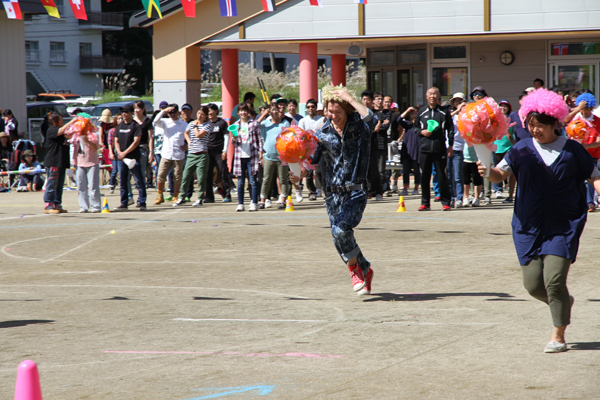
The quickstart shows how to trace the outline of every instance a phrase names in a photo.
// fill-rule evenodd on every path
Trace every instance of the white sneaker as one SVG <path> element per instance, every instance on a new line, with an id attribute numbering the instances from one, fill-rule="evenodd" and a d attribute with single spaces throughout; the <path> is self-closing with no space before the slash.
<path id="1" fill-rule="evenodd" d="M 17 192 L 27 192 L 27 187 L 25 186 L 19 186 L 16 191 Z"/>
<path id="2" fill-rule="evenodd" d="M 255 203 L 250 203 L 249 210 L 250 211 L 257 211 L 258 209 L 257 204 Z"/>
<path id="3" fill-rule="evenodd" d="M 397 184 L 393 184 L 391 187 L 391 191 L 395 193 L 398 191 L 398 187 Z"/>
<path id="4" fill-rule="evenodd" d="M 88 210 L 83 208 L 82 207 L 79 211 L 79 213 L 88 213 Z"/>
<path id="5" fill-rule="evenodd" d="M 378 194 L 377 193 L 375 200 L 378 201 L 382 201 L 383 199 L 382 195 Z"/>
<path id="6" fill-rule="evenodd" d="M 239 204 L 236 209 L 236 212 L 242 211 L 246 210 L 245 209 L 243 204 Z"/>
<path id="7" fill-rule="evenodd" d="M 496 193 L 495 191 L 495 198 L 498 199 L 502 199 L 503 197 L 503 193 L 501 191 L 497 191 Z"/>
<path id="8" fill-rule="evenodd" d="M 462 208 L 463 206 L 463 201 L 461 200 L 456 200 L 455 204 L 455 208 Z"/>
<path id="9" fill-rule="evenodd" d="M 297 203 L 301 203 L 303 201 L 303 197 L 302 192 L 301 190 L 296 190 L 295 193 L 296 197 L 296 201 Z"/>
<path id="10" fill-rule="evenodd" d="M 491 203 L 491 199 L 488 197 L 486 197 L 484 201 L 484 205 L 490 205 Z"/>
<path id="11" fill-rule="evenodd" d="M 265 208 L 271 208 L 272 206 L 271 200 L 270 199 L 266 199 L 264 205 L 265 203 Z"/>
<path id="12" fill-rule="evenodd" d="M 465 198 L 463 201 L 462 205 L 464 206 L 462 207 L 469 207 L 470 203 L 468 198 Z"/>
<path id="13" fill-rule="evenodd" d="M 480 200 L 477 198 L 473 200 L 471 204 L 472 207 L 479 207 L 480 205 Z"/>

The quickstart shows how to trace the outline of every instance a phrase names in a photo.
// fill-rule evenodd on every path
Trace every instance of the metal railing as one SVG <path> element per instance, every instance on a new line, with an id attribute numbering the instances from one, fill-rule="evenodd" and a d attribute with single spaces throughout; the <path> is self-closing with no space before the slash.
<path id="1" fill-rule="evenodd" d="M 49 58 L 50 63 L 62 64 L 66 64 L 68 62 L 67 59 L 67 51 L 65 50 L 50 50 L 50 60 Z"/>
<path id="2" fill-rule="evenodd" d="M 25 50 L 26 54 L 26 62 L 29 63 L 40 63 L 40 51 L 36 49 L 27 49 Z"/>
<path id="3" fill-rule="evenodd" d="M 78 20 L 79 26 L 94 25 L 122 27 L 123 27 L 123 14 L 105 14 L 98 12 L 88 12 L 87 14 L 88 20 Z"/>
<path id="4" fill-rule="evenodd" d="M 124 65 L 124 57 L 120 56 L 80 56 L 80 69 L 122 69 Z"/>

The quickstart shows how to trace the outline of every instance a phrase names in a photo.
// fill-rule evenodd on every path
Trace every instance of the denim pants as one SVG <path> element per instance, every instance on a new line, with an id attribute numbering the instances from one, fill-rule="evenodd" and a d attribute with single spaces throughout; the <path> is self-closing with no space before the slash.
<path id="1" fill-rule="evenodd" d="M 205 189 L 206 176 L 208 171 L 208 157 L 206 153 L 196 154 L 189 153 L 185 165 L 182 177 L 182 181 L 179 196 L 180 199 L 184 199 L 185 197 L 192 198 L 189 194 L 188 188 L 192 185 L 192 196 L 193 194 L 193 184 L 194 172 L 196 173 L 198 181 L 198 199 L 203 201 Z"/>
<path id="2" fill-rule="evenodd" d="M 119 171 L 119 178 L 121 182 L 120 189 L 121 201 L 121 205 L 126 206 L 128 205 L 128 199 L 133 196 L 130 185 L 126 184 L 130 179 L 130 172 L 133 174 L 139 194 L 138 200 L 141 205 L 146 205 L 146 187 L 143 183 L 143 176 L 141 170 L 141 166 L 139 160 L 131 171 L 123 161 L 119 161 L 118 165 Z"/>
<path id="3" fill-rule="evenodd" d="M 448 158 L 447 167 L 447 171 L 450 188 L 451 196 L 451 200 L 458 200 L 462 201 L 463 199 L 464 186 L 462 174 L 463 170 L 463 151 L 454 151 L 452 157 Z"/>
<path id="4" fill-rule="evenodd" d="M 94 210 L 101 210 L 101 203 L 100 205 L 101 198 L 99 184 L 99 165 L 95 165 L 90 167 L 78 167 L 76 176 L 78 189 L 78 201 L 81 209 L 88 210 L 91 202 L 91 208 Z M 88 188 L 89 190 L 89 196 L 88 193 Z"/>
<path id="5" fill-rule="evenodd" d="M 592 205 L 592 204 L 596 206 L 599 204 L 596 200 L 596 193 L 594 188 L 592 184 L 591 186 L 587 181 L 585 182 L 586 188 L 586 200 L 588 205 Z M 597 166 L 600 166 L 600 160 L 594 160 L 594 164 Z"/>
<path id="6" fill-rule="evenodd" d="M 439 181 L 435 165 L 432 168 L 432 173 L 431 171 L 432 177 L 432 186 L 434 191 L 435 197 L 440 197 Z"/>
<path id="7" fill-rule="evenodd" d="M 116 160 L 111 160 L 112 168 L 112 169 L 109 182 L 109 186 L 114 187 L 116 186 L 118 173 L 119 173 L 118 166 L 119 163 L 117 158 Z M 115 154 L 115 159 L 116 157 L 116 151 L 112 153 Z"/>
<path id="8" fill-rule="evenodd" d="M 244 204 L 244 198 L 245 186 L 244 181 L 247 173 L 249 178 L 248 178 L 251 191 L 251 202 L 257 204 L 258 204 L 259 190 L 257 183 L 257 174 L 252 175 L 251 171 L 251 167 L 252 163 L 251 158 L 241 158 L 241 174 L 238 178 L 238 204 Z"/>
<path id="9" fill-rule="evenodd" d="M 22 174 L 20 177 L 19 186 L 27 187 L 26 186 L 31 183 L 36 186 L 36 190 L 38 190 L 38 191 L 42 189 L 44 185 L 44 180 L 39 173 L 35 173 L 37 174 Z"/>
<path id="10" fill-rule="evenodd" d="M 63 167 L 51 167 L 47 169 L 47 182 L 46 189 L 44 195 L 44 202 L 49 205 L 53 204 L 56 206 L 60 206 L 62 202 L 62 197 L 65 177 L 65 173 L 66 169 Z"/>
<path id="11" fill-rule="evenodd" d="M 353 230 L 361 221 L 367 202 L 368 196 L 366 192 L 361 190 L 349 193 L 337 194 L 327 193 L 325 201 L 330 221 L 331 232 L 335 246 L 340 256 L 345 263 L 356 257 L 359 266 L 365 277 L 370 267 L 370 262 L 363 255 L 360 248 L 357 244 L 355 239 Z"/>
<path id="12" fill-rule="evenodd" d="M 148 162 L 149 154 L 149 153 L 146 146 L 140 146 L 140 158 L 139 162 L 141 167 L 142 179 L 144 186 L 146 186 L 146 171 Z M 139 186 L 138 189 L 139 191 Z"/>

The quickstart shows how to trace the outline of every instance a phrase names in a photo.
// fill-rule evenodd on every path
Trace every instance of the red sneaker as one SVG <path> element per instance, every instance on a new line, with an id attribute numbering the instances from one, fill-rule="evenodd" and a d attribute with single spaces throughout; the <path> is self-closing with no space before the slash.
<path id="1" fill-rule="evenodd" d="M 451 211 L 451 207 L 450 206 L 444 205 L 442 209 L 442 211 Z"/>
<path id="2" fill-rule="evenodd" d="M 357 294 L 360 295 L 366 295 L 370 294 L 371 290 L 371 284 L 373 277 L 373 270 L 370 268 L 368 272 L 367 271 L 366 280 L 365 278 L 366 283 L 363 289 L 359 290 Z"/>
<path id="3" fill-rule="evenodd" d="M 434 200 L 434 202 L 440 202 L 441 201 L 441 197 L 437 196 L 436 196 Z"/>
<path id="4" fill-rule="evenodd" d="M 352 280 L 353 288 L 354 291 L 358 291 L 362 289 L 363 289 L 366 284 L 364 276 L 362 271 L 358 264 L 354 264 L 356 265 L 349 265 L 348 267 L 350 271 L 350 275 Z"/>
<path id="5" fill-rule="evenodd" d="M 419 211 L 429 211 L 431 210 L 430 206 L 422 205 L 421 205 L 418 210 Z"/>

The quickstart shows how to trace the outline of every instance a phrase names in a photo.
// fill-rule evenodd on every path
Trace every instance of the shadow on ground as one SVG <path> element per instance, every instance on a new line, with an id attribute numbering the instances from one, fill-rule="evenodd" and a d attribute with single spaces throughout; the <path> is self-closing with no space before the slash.
<path id="1" fill-rule="evenodd" d="M 600 342 L 579 342 L 577 343 L 569 343 L 569 350 L 600 350 Z"/>
<path id="2" fill-rule="evenodd" d="M 515 297 L 506 293 L 480 292 L 475 292 L 473 293 L 417 293 L 413 294 L 391 293 L 373 293 L 371 298 L 363 300 L 364 302 L 387 301 L 421 301 L 438 300 L 447 297 L 495 297 L 491 300 L 503 300 Z"/>
<path id="3" fill-rule="evenodd" d="M 0 329 L 3 328 L 8 328 L 19 327 L 36 324 L 43 324 L 56 322 L 53 320 L 15 320 L 13 321 L 4 321 L 0 322 Z"/>

